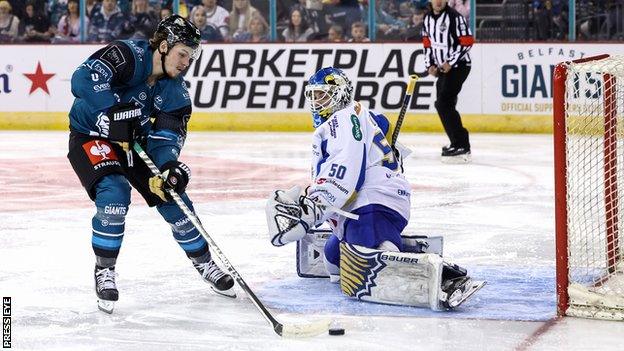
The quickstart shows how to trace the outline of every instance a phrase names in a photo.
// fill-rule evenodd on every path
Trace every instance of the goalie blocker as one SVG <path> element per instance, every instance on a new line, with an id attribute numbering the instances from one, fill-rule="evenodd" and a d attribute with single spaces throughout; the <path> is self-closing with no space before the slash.
<path id="1" fill-rule="evenodd" d="M 348 296 L 370 302 L 431 308 L 433 310 L 441 310 L 457 307 L 486 284 L 482 281 L 475 281 L 468 277 L 466 270 L 456 265 L 444 262 L 442 258 L 443 237 L 405 236 L 402 239 L 404 248 L 412 252 L 396 252 L 371 249 L 346 243 L 341 243 L 340 282 L 342 292 Z M 319 230 L 306 234 L 297 244 L 297 274 L 302 277 L 329 277 L 325 269 L 323 249 L 325 242 L 331 235 L 330 230 Z"/>

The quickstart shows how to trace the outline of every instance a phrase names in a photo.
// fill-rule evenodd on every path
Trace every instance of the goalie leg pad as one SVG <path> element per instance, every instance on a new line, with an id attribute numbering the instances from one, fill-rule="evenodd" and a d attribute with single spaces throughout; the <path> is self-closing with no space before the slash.
<path id="1" fill-rule="evenodd" d="M 434 236 L 432 237 L 416 235 L 408 235 L 402 234 L 401 239 L 403 247 L 403 252 L 424 253 L 434 253 L 443 256 L 443 236 Z"/>
<path id="2" fill-rule="evenodd" d="M 328 230 L 319 230 L 313 232 L 307 233 L 301 240 L 297 241 L 297 249 L 296 253 L 297 259 L 297 275 L 304 278 L 324 278 L 329 277 L 325 264 L 326 258 L 326 244 L 330 242 L 331 238 L 337 238 Z M 336 254 L 336 262 L 338 262 L 339 251 Z M 337 244 L 336 245 L 336 250 L 339 250 Z"/>
<path id="3" fill-rule="evenodd" d="M 422 254 L 394 252 L 371 249 L 342 242 L 340 246 L 341 251 L 340 262 L 340 282 L 343 293 L 349 296 L 365 301 L 398 305 L 404 305 L 420 307 L 426 307 L 436 310 L 441 310 L 439 299 L 443 261 L 438 254 Z"/>

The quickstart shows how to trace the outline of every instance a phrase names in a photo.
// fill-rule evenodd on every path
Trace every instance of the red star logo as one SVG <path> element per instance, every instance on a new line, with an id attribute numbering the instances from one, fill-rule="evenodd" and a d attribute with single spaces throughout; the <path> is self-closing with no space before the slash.
<path id="1" fill-rule="evenodd" d="M 36 90 L 40 88 L 44 91 L 49 95 L 50 95 L 47 85 L 47 81 L 56 74 L 49 74 L 43 73 L 40 62 L 38 62 L 37 67 L 35 73 L 28 74 L 26 73 L 24 74 L 28 79 L 32 81 L 32 84 L 30 90 L 29 95 L 33 93 Z"/>

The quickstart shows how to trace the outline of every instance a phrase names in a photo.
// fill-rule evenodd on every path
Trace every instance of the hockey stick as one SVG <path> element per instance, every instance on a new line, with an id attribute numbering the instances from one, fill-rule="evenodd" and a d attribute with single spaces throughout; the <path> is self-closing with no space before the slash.
<path id="1" fill-rule="evenodd" d="M 225 256 L 216 243 L 206 231 L 197 217 L 188 207 L 177 193 L 171 189 L 166 189 L 166 191 L 173 199 L 176 204 L 189 219 L 195 227 L 209 244 L 212 250 L 238 284 L 245 292 L 264 317 L 270 324 L 275 332 L 282 337 L 307 337 L 317 335 L 328 331 L 332 320 L 325 320 L 312 323 L 299 325 L 283 324 L 277 321 L 258 298 Z M 162 177 L 161 172 L 138 143 L 134 143 L 133 148 L 149 168 L 153 175 Z"/>
<path id="2" fill-rule="evenodd" d="M 398 135 L 404 119 L 406 112 L 408 106 L 410 102 L 415 86 L 415 84 L 418 79 L 418 75 L 412 74 L 414 75 L 410 75 L 410 79 L 407 88 L 405 96 L 397 120 L 396 125 L 392 134 L 390 145 L 394 148 L 397 141 Z"/>

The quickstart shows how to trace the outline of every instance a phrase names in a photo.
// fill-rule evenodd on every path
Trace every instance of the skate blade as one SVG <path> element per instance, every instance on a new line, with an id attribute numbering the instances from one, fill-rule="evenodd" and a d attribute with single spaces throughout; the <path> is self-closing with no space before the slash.
<path id="1" fill-rule="evenodd" d="M 463 154 L 465 155 L 451 156 L 441 156 L 441 162 L 447 164 L 463 164 L 470 163 L 471 161 L 471 155 L 469 154 Z"/>
<path id="2" fill-rule="evenodd" d="M 209 284 L 212 290 L 216 293 L 222 296 L 235 299 L 237 297 L 236 292 L 234 288 L 234 286 L 231 288 L 227 290 L 223 291 L 217 289 L 210 284 Z"/>
<path id="3" fill-rule="evenodd" d="M 111 314 L 113 313 L 114 305 L 114 301 L 112 301 L 102 300 L 98 299 L 98 308 L 99 310 L 109 314 Z"/>
<path id="4" fill-rule="evenodd" d="M 465 291 L 458 303 L 454 308 L 456 308 L 460 306 L 473 295 L 487 284 L 487 282 L 485 281 L 472 281 L 472 283 L 470 287 Z"/>

